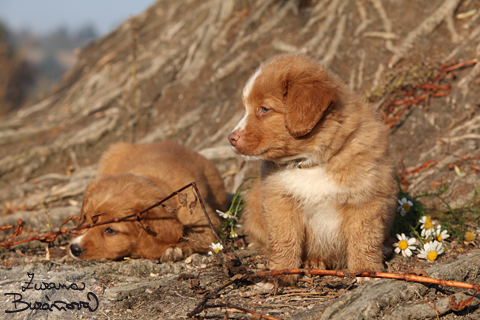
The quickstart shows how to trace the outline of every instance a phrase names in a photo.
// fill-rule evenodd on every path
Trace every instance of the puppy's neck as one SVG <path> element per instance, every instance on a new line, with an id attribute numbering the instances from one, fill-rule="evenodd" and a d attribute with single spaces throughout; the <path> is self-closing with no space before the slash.
<path id="1" fill-rule="evenodd" d="M 297 159 L 292 159 L 276 161 L 270 161 L 274 163 L 279 167 L 288 169 L 293 168 L 305 169 L 314 167 L 319 165 L 320 164 L 314 160 L 316 159 L 310 158 L 295 158 Z"/>

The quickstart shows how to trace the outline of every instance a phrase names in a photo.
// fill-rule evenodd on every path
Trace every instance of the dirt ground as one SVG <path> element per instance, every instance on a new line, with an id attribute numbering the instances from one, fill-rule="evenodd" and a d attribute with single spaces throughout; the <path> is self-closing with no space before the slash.
<path id="1" fill-rule="evenodd" d="M 206 304 L 211 306 L 231 304 L 227 307 L 208 308 L 195 316 L 200 319 L 248 319 L 248 313 L 235 308 L 241 308 L 275 318 L 288 319 L 320 319 L 325 311 L 330 312 L 331 306 L 343 296 L 382 282 L 388 284 L 388 290 L 383 289 L 382 297 L 400 289 L 400 285 L 411 284 L 401 280 L 378 280 L 358 283 L 356 279 L 331 276 L 303 276 L 296 286 L 266 290 L 258 285 L 264 278 L 234 281 L 235 277 L 264 270 L 265 259 L 254 250 L 248 249 L 235 251 L 240 263 L 232 263 L 232 259 L 223 253 L 213 256 L 195 254 L 180 262 L 162 264 L 154 260 L 96 261 L 78 262 L 66 256 L 63 247 L 59 246 L 50 249 L 51 261 L 46 260 L 44 249 L 27 245 L 12 252 L 2 251 L 2 269 L 0 273 L 2 293 L 17 292 L 28 284 L 29 274 L 34 274 L 31 287 L 63 284 L 68 285 L 75 283 L 80 287 L 82 283 L 86 290 L 76 293 L 58 290 L 25 290 L 23 301 L 55 301 L 41 299 L 41 295 L 54 296 L 56 301 L 85 301 L 86 292 L 93 292 L 98 298 L 98 309 L 91 311 L 87 309 L 60 312 L 55 309 L 46 315 L 37 310 L 31 310 L 5 315 L 6 319 L 34 318 L 43 319 L 60 317 L 64 319 L 90 318 L 103 319 L 181 319 L 193 312 L 207 296 Z M 455 293 L 456 301 L 470 298 L 471 290 L 428 284 L 417 284 L 418 288 L 409 289 L 413 294 L 407 299 L 389 299 L 389 306 L 372 316 L 350 317 L 373 319 L 392 316 L 401 308 L 407 306 L 428 309 L 427 314 L 418 311 L 408 319 L 435 318 L 437 313 L 444 319 L 474 319 L 480 315 L 478 308 L 479 301 L 475 299 L 472 305 L 461 311 L 455 312 L 443 305 Z M 461 281 L 479 283 L 479 267 L 480 252 L 472 245 L 457 245 L 450 243 L 447 247 L 447 253 L 432 264 L 416 258 L 404 258 L 400 255 L 395 255 L 387 261 L 387 271 L 397 273 L 431 273 L 435 278 L 435 266 L 446 266 L 452 280 L 455 267 L 450 265 L 459 260 L 459 255 L 470 255 L 467 264 L 473 264 L 474 271 L 464 267 L 459 269 Z M 5 310 L 15 310 L 12 299 L 0 303 Z M 331 317 L 335 319 L 344 319 L 348 314 Z M 379 301 L 378 297 L 368 301 L 375 304 Z M 408 296 L 408 289 L 404 289 L 402 295 Z M 19 304 L 18 310 L 25 307 Z M 92 302 L 91 307 L 97 304 Z"/>

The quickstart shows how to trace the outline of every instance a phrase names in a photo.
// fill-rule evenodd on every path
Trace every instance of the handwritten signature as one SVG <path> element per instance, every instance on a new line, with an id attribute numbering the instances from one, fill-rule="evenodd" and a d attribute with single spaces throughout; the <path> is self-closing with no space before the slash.
<path id="1" fill-rule="evenodd" d="M 25 311 L 29 309 L 32 310 L 43 310 L 51 312 L 55 309 L 60 311 L 73 310 L 80 310 L 83 308 L 93 312 L 98 309 L 99 303 L 97 296 L 92 292 L 87 292 L 87 301 L 69 302 L 58 300 L 52 302 L 46 294 L 45 297 L 48 302 L 43 302 L 37 301 L 31 302 L 23 301 L 23 296 L 19 293 L 5 293 L 4 296 L 13 296 L 13 300 L 11 302 L 14 306 L 14 310 L 5 310 L 5 313 L 16 313 Z M 81 282 L 83 286 L 78 286 L 75 282 L 69 285 L 58 283 L 52 283 L 42 282 L 39 284 L 32 285 L 34 277 L 34 273 L 26 273 L 30 280 L 24 283 L 28 284 L 21 287 L 22 292 L 31 289 L 39 291 L 52 290 L 68 290 L 85 291 L 85 283 Z"/>

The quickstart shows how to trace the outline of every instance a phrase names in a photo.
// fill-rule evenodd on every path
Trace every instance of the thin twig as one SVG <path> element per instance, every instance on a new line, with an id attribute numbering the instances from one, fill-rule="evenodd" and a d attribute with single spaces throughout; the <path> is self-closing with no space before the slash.
<path id="1" fill-rule="evenodd" d="M 194 310 L 187 314 L 188 317 L 192 317 L 197 314 L 203 311 L 205 307 L 208 300 L 214 297 L 219 294 L 219 292 L 223 290 L 225 288 L 240 280 L 239 278 L 233 278 L 235 279 L 229 281 L 223 285 L 211 292 L 204 296 L 204 297 Z"/>
<path id="2" fill-rule="evenodd" d="M 233 253 L 223 242 L 219 236 L 216 232 L 214 227 L 208 215 L 202 198 L 195 182 L 190 183 L 193 187 L 198 197 L 201 207 L 204 212 L 212 232 L 217 239 L 221 244 L 224 250 L 228 252 L 233 254 Z"/>
<path id="3" fill-rule="evenodd" d="M 284 269 L 280 270 L 262 271 L 249 276 L 248 278 L 250 279 L 289 274 L 304 274 L 308 272 L 312 275 L 318 275 L 344 277 L 359 277 L 384 278 L 402 280 L 416 282 L 428 283 L 451 287 L 455 287 L 475 290 L 476 292 L 480 291 L 480 284 L 471 284 L 463 282 L 454 281 L 442 279 L 437 279 L 429 277 L 403 273 L 370 272 L 366 271 L 348 274 L 348 273 L 344 271 L 313 269 Z"/>

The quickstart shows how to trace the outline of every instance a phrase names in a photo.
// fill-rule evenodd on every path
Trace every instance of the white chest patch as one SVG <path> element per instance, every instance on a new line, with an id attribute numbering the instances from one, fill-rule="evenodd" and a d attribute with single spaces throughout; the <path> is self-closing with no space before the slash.
<path id="1" fill-rule="evenodd" d="M 342 218 L 335 208 L 334 203 L 334 199 L 341 191 L 338 185 L 328 174 L 325 170 L 324 166 L 317 166 L 310 168 L 292 168 L 275 174 L 279 182 L 287 192 L 291 196 L 300 202 L 303 210 L 305 226 L 307 230 L 307 242 L 308 251 L 321 253 L 329 255 L 327 252 L 337 250 L 341 245 L 341 240 L 339 236 L 339 230 L 342 222 Z"/>
<path id="2" fill-rule="evenodd" d="M 275 176 L 279 184 L 286 190 L 288 194 L 292 196 L 306 206 L 323 203 L 327 200 L 336 196 L 339 192 L 339 186 L 326 172 L 325 167 L 321 165 L 318 165 L 311 168 L 302 168 L 304 169 L 295 168 L 287 169 L 283 171 L 276 173 Z"/>

